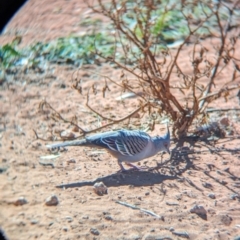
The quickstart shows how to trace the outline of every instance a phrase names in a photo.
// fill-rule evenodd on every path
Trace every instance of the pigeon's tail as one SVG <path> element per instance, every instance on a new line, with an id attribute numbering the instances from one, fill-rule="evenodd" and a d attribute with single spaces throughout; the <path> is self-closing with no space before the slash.
<path id="1" fill-rule="evenodd" d="M 67 141 L 53 144 L 47 145 L 45 146 L 49 149 L 54 149 L 63 147 L 74 146 L 84 146 L 89 145 L 88 141 L 86 139 L 83 139 L 79 140 Z"/>

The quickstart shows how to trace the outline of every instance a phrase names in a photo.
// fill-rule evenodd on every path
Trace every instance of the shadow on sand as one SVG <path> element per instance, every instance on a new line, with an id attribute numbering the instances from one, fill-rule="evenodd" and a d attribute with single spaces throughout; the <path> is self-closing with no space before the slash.
<path id="1" fill-rule="evenodd" d="M 178 178 L 177 176 L 165 175 L 163 175 L 157 172 L 157 173 L 145 171 L 128 171 L 130 172 L 122 173 L 117 173 L 101 177 L 98 178 L 91 181 L 84 181 L 66 184 L 62 184 L 55 187 L 62 188 L 70 188 L 88 186 L 92 186 L 97 182 L 102 182 L 108 187 L 116 187 L 125 185 L 144 186 L 150 186 L 155 184 L 159 184 L 166 180 L 173 180 Z"/>

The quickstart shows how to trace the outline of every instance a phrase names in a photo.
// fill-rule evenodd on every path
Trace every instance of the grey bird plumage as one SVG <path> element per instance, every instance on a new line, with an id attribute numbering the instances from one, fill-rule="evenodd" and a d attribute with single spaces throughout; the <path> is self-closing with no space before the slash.
<path id="1" fill-rule="evenodd" d="M 153 137 L 142 131 L 138 131 L 122 130 L 100 133 L 90 136 L 86 137 L 85 139 L 69 141 L 48 145 L 46 147 L 52 149 L 56 148 L 72 146 L 83 146 L 103 148 L 105 149 L 118 160 L 118 163 L 122 171 L 126 171 L 121 162 L 125 162 L 126 164 L 138 169 L 138 168 L 130 163 L 137 162 L 155 155 L 160 151 L 165 151 L 170 154 L 169 148 L 170 146 L 170 133 L 167 127 L 167 133 L 161 137 L 157 136 Z"/>

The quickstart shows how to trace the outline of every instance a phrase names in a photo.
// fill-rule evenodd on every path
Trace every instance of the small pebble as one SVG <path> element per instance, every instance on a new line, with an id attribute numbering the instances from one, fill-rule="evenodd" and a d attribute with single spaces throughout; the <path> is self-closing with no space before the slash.
<path id="1" fill-rule="evenodd" d="M 94 184 L 93 188 L 95 193 L 101 196 L 108 193 L 108 189 L 107 188 L 103 182 L 98 182 Z"/>
<path id="2" fill-rule="evenodd" d="M 63 230 L 63 231 L 67 232 L 68 230 L 68 228 L 66 226 L 62 228 Z"/>
<path id="3" fill-rule="evenodd" d="M 230 199 L 234 200 L 239 199 L 240 199 L 240 196 L 237 194 L 231 194 Z"/>
<path id="4" fill-rule="evenodd" d="M 208 196 L 209 198 L 214 199 L 216 198 L 215 194 L 213 193 L 209 193 Z"/>
<path id="5" fill-rule="evenodd" d="M 110 215 L 106 215 L 103 217 L 107 220 L 113 220 L 113 219 Z"/>
<path id="6" fill-rule="evenodd" d="M 232 220 L 232 218 L 231 217 L 227 215 L 223 215 L 221 218 L 221 222 L 226 226 L 229 226 L 231 224 Z"/>
<path id="7" fill-rule="evenodd" d="M 5 170 L 6 172 L 8 168 L 6 167 L 0 167 L 0 174 L 5 172 Z"/>
<path id="8" fill-rule="evenodd" d="M 30 221 L 32 225 L 38 224 L 38 220 L 34 219 L 33 219 Z"/>
<path id="9" fill-rule="evenodd" d="M 210 183 L 206 183 L 206 182 L 202 184 L 204 186 L 202 187 L 209 188 L 213 188 L 213 187 Z"/>
<path id="10" fill-rule="evenodd" d="M 58 199 L 56 195 L 51 195 L 53 196 L 48 197 L 45 202 L 45 205 L 50 206 L 54 206 L 58 205 L 59 202 Z"/>
<path id="11" fill-rule="evenodd" d="M 220 124 L 226 127 L 230 125 L 230 122 L 228 118 L 227 117 L 223 117 L 220 121 Z"/>
<path id="12" fill-rule="evenodd" d="M 176 202 L 166 202 L 166 205 L 173 206 L 178 206 L 180 204 Z"/>
<path id="13" fill-rule="evenodd" d="M 66 131 L 62 131 L 60 134 L 61 138 L 64 140 L 70 140 L 75 138 L 75 134 L 72 132 Z"/>
<path id="14" fill-rule="evenodd" d="M 73 221 L 72 217 L 68 216 L 65 217 L 65 218 L 68 222 L 72 222 Z"/>
<path id="15" fill-rule="evenodd" d="M 21 197 L 15 201 L 14 204 L 16 206 L 21 206 L 28 203 L 26 199 L 23 197 Z"/>
<path id="16" fill-rule="evenodd" d="M 67 164 L 74 163 L 76 163 L 76 160 L 74 159 L 69 159 L 67 162 Z"/>
<path id="17" fill-rule="evenodd" d="M 207 212 L 203 206 L 199 205 L 194 205 L 193 208 L 190 209 L 190 213 L 194 213 L 196 214 L 205 220 L 207 220 Z"/>
<path id="18" fill-rule="evenodd" d="M 93 228 L 91 228 L 90 231 L 93 235 L 99 235 L 100 233 L 97 229 Z"/>
<path id="19" fill-rule="evenodd" d="M 172 231 L 172 235 L 173 234 L 180 237 L 185 238 L 189 239 L 187 238 L 189 238 L 189 234 L 186 232 L 184 232 Z"/>
<path id="20" fill-rule="evenodd" d="M 226 165 L 230 162 L 226 161 L 222 161 L 223 166 L 224 165 Z"/>

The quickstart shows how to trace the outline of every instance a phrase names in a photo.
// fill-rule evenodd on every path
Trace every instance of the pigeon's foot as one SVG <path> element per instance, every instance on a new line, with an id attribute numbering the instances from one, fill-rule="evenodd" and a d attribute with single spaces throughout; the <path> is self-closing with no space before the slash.
<path id="1" fill-rule="evenodd" d="M 127 165 L 132 167 L 128 169 L 125 169 L 121 163 L 119 163 L 120 168 L 122 168 L 117 172 L 121 173 L 125 173 L 133 171 L 142 171 L 148 168 L 146 167 L 138 167 L 128 162 L 125 162 L 126 166 Z"/>
<path id="2" fill-rule="evenodd" d="M 133 171 L 131 170 L 137 171 L 141 171 L 145 169 L 147 169 L 147 167 L 138 167 L 128 162 L 126 162 L 126 165 L 133 167 L 127 170 L 129 171 Z"/>

